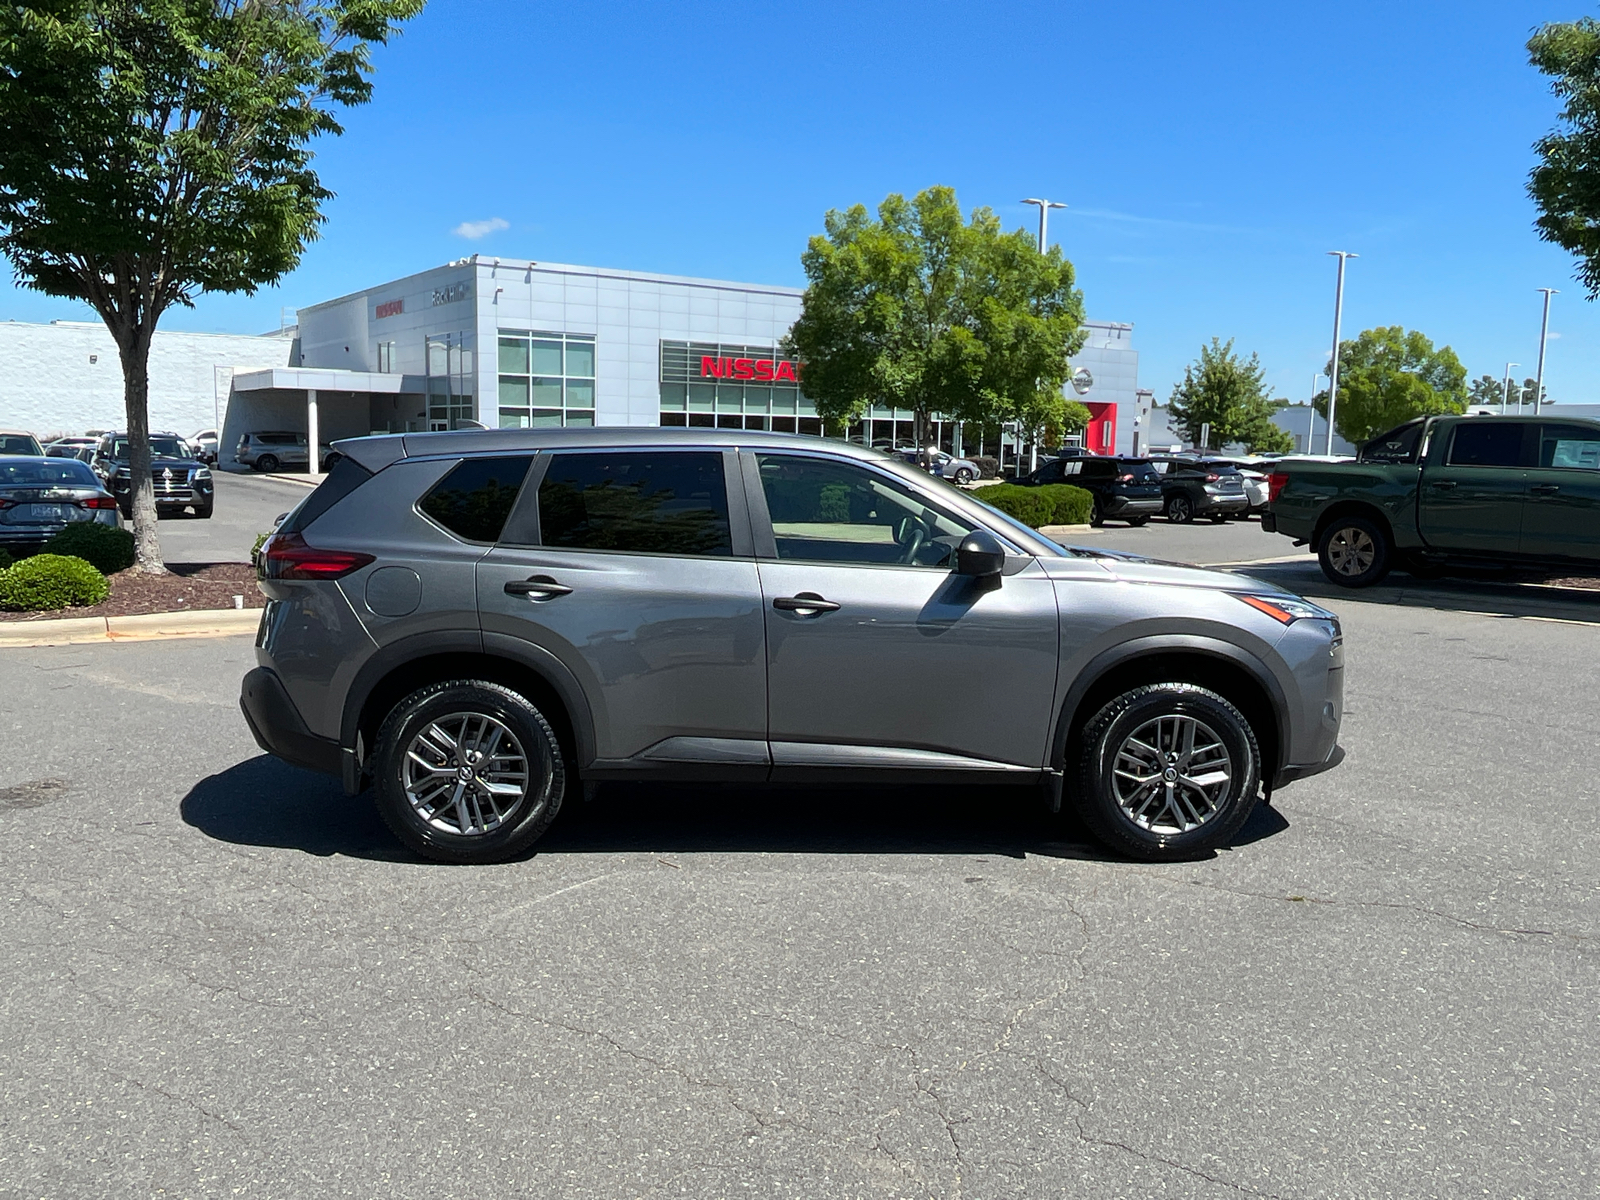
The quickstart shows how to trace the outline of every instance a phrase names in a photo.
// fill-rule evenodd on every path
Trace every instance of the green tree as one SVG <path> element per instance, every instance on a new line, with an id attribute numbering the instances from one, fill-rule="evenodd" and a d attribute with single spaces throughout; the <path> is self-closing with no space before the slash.
<path id="1" fill-rule="evenodd" d="M 1535 225 L 1541 238 L 1561 246 L 1577 257 L 1576 277 L 1586 287 L 1590 300 L 1600 297 L 1600 22 L 1587 16 L 1572 22 L 1545 24 L 1526 43 L 1532 65 L 1550 78 L 1552 93 L 1563 102 L 1558 127 L 1533 144 L 1539 161 L 1529 174 L 1528 191 L 1539 212 Z"/>
<path id="2" fill-rule="evenodd" d="M 918 445 L 926 444 L 929 417 L 934 413 L 982 425 L 1015 420 L 1030 429 L 1084 427 L 1088 412 L 1062 395 L 1071 357 L 1084 342 L 1082 295 L 1074 287 L 1074 270 L 1054 246 L 1041 255 L 1033 238 L 1021 230 L 1006 234 L 992 211 L 980 207 L 965 221 L 952 188 L 933 186 L 909 201 L 893 193 L 879 205 L 875 220 L 862 205 L 825 214 L 825 233 L 812 237 L 802 259 L 808 280 L 801 313 L 784 344 L 804 362 L 803 387 L 825 419 L 849 421 L 874 402 L 914 412 Z"/>
<path id="3" fill-rule="evenodd" d="M 1365 330 L 1353 341 L 1341 342 L 1339 392 L 1334 419 L 1336 431 L 1347 440 L 1357 444 L 1416 416 L 1465 412 L 1468 400 L 1465 369 L 1449 345 L 1436 349 L 1425 335 L 1396 325 Z M 1325 390 L 1312 401 L 1318 412 L 1326 417 L 1328 396 Z"/>
<path id="4" fill-rule="evenodd" d="M 1502 381 L 1486 374 L 1471 381 L 1468 390 L 1469 404 L 1474 407 L 1498 406 L 1505 394 L 1505 389 Z"/>
<path id="5" fill-rule="evenodd" d="M 1272 416 L 1285 402 L 1268 400 L 1264 387 L 1264 372 L 1255 353 L 1246 360 L 1234 351 L 1234 341 L 1224 344 L 1214 337 L 1209 346 L 1202 345 L 1199 358 L 1185 367 L 1183 379 L 1175 385 L 1169 402 L 1169 421 L 1192 445 L 1215 449 L 1242 442 L 1251 453 L 1284 453 L 1293 450 L 1293 436 L 1273 424 Z"/>
<path id="6" fill-rule="evenodd" d="M 320 206 L 330 195 L 311 168 L 310 139 L 343 132 L 331 110 L 367 102 L 372 94 L 370 48 L 396 34 L 399 24 L 420 12 L 425 0 L 14 0 L 0 6 L 0 246 L 24 286 L 87 303 L 101 316 L 118 347 L 124 381 L 139 570 L 164 571 L 156 528 L 148 435 L 148 358 L 152 337 L 164 312 L 208 292 L 250 292 L 292 270 L 324 220 Z"/>

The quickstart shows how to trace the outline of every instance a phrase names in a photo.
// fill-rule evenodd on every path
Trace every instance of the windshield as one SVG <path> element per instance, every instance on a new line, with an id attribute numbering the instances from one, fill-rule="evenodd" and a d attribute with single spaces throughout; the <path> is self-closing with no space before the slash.
<path id="1" fill-rule="evenodd" d="M 30 436 L 22 435 L 0 435 L 0 454 L 13 455 L 41 455 L 41 449 L 37 441 Z"/>
<path id="2" fill-rule="evenodd" d="M 189 452 L 180 440 L 174 437 L 153 436 L 149 439 L 152 457 L 164 457 L 186 459 L 190 457 Z M 129 458 L 129 442 L 120 438 L 116 440 L 112 457 L 122 461 Z"/>
<path id="3" fill-rule="evenodd" d="M 86 465 L 76 459 L 42 459 L 38 460 L 0 460 L 0 487 L 99 487 L 99 481 Z"/>

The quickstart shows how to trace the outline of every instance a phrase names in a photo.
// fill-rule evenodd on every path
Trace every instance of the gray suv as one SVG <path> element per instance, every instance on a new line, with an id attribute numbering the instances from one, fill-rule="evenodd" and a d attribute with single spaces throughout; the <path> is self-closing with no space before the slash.
<path id="1" fill-rule="evenodd" d="M 266 606 L 240 703 L 259 745 L 289 762 L 338 775 L 351 795 L 372 783 L 379 812 L 400 839 L 423 856 L 462 863 L 500 860 L 530 846 L 581 782 L 635 779 L 813 782 L 1010 781 L 1040 785 L 1057 809 L 1064 799 L 1109 847 L 1144 859 L 1174 859 L 1228 842 L 1264 792 L 1337 765 L 1344 664 L 1336 616 L 1266 583 L 1118 554 L 1061 547 L 928 473 L 844 442 L 734 431 L 599 428 L 402 434 L 341 441 L 330 477 L 285 518 L 258 556 Z M 930 663 L 961 688 L 925 686 Z"/>

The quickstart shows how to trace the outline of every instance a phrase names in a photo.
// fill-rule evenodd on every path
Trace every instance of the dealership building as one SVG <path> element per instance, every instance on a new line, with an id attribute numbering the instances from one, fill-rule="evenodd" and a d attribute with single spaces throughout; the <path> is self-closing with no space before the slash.
<path id="1" fill-rule="evenodd" d="M 802 366 L 781 353 L 780 342 L 800 313 L 800 289 L 509 259 L 475 256 L 299 310 L 297 326 L 259 337 L 160 332 L 152 351 L 151 426 L 184 434 L 219 427 L 225 460 L 244 431 L 311 430 L 323 442 L 370 433 L 449 429 L 471 422 L 493 427 L 628 425 L 736 428 L 822 434 L 822 422 L 804 390 Z M 121 425 L 121 388 L 114 346 L 103 330 L 85 323 L 5 324 L 0 331 L 0 425 L 53 433 Z M 1132 450 L 1140 404 L 1131 324 L 1087 322 L 1087 342 L 1074 359 L 1073 395 L 1089 406 L 1092 420 L 1083 440 L 1092 451 Z M 875 405 L 850 435 L 872 441 L 910 439 L 912 414 Z M 976 432 L 942 420 L 936 424 L 940 445 L 957 453 L 996 452 Z"/>

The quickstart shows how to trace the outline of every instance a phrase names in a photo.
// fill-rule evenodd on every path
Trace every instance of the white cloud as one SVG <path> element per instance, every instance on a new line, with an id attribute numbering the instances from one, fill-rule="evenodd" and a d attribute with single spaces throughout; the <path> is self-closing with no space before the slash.
<path id="1" fill-rule="evenodd" d="M 1551 340 L 1556 340 L 1560 339 L 1562 335 L 1558 332 L 1554 331 L 1550 331 L 1547 336 Z"/>
<path id="2" fill-rule="evenodd" d="M 452 234 L 471 240 L 478 240 L 492 233 L 504 230 L 509 228 L 509 222 L 499 216 L 485 220 L 464 222 L 453 229 Z"/>

